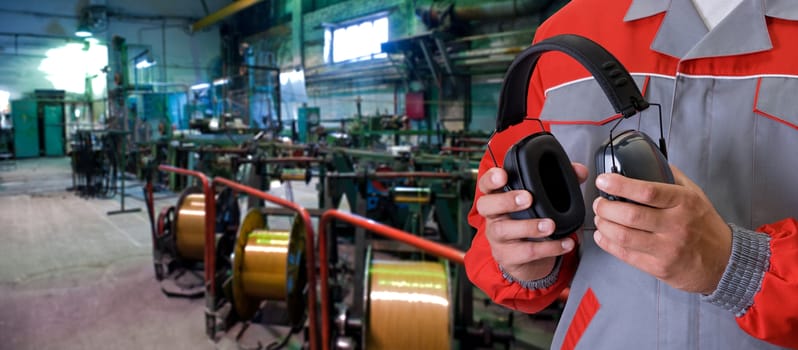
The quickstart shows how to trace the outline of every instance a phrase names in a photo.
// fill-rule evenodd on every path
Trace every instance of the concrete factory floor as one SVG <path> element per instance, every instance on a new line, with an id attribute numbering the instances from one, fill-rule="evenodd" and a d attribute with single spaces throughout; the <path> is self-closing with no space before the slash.
<path id="1" fill-rule="evenodd" d="M 0 171 L 0 306 L 0 349 L 239 349 L 229 336 L 215 344 L 205 336 L 203 299 L 168 298 L 162 293 L 153 273 L 149 222 L 143 201 L 126 196 L 125 209 L 141 208 L 141 212 L 107 215 L 109 211 L 120 210 L 119 196 L 113 199 L 82 198 L 66 189 L 72 186 L 70 163 L 68 158 L 43 158 L 17 161 L 11 166 L 4 164 Z M 553 321 L 537 321 L 516 315 L 516 328 L 524 327 L 525 331 L 515 333 L 526 344 L 517 348 L 549 347 Z M 294 184 L 293 189 L 298 202 L 313 207 L 317 201 L 314 185 Z M 241 348 L 258 348 L 258 337 L 270 337 L 269 332 L 254 330 L 254 335 L 242 337 Z M 175 204 L 176 196 L 156 200 L 156 208 Z M 134 180 L 127 186 L 133 186 L 132 191 L 141 191 Z M 281 187 L 272 192 L 283 196 L 284 191 Z M 272 339 L 267 339 L 261 343 L 266 346 Z"/>

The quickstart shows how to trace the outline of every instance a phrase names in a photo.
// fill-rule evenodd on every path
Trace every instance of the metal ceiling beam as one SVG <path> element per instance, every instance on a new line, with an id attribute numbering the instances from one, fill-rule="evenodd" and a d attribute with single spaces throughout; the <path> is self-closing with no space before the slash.
<path id="1" fill-rule="evenodd" d="M 262 1 L 263 0 L 239 0 L 233 2 L 219 10 L 218 10 L 199 20 L 191 25 L 191 31 L 195 32 L 212 25 L 230 16 Z"/>

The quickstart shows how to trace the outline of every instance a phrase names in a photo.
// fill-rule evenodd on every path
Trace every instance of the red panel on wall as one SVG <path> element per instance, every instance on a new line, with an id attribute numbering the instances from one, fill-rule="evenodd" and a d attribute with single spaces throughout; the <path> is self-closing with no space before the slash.
<path id="1" fill-rule="evenodd" d="M 405 97 L 406 107 L 406 113 L 408 118 L 412 120 L 421 120 L 425 118 L 424 97 L 423 93 L 417 92 L 413 92 L 409 93 L 406 93 Z"/>

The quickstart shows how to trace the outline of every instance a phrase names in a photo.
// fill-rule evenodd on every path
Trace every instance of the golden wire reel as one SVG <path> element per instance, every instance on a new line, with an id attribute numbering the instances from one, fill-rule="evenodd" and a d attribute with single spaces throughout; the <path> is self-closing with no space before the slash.
<path id="1" fill-rule="evenodd" d="M 204 260 L 205 236 L 205 195 L 199 187 L 188 187 L 181 195 L 178 201 L 175 222 L 175 233 L 176 247 L 178 256 L 184 259 L 195 260 L 200 261 Z"/>
<path id="2" fill-rule="evenodd" d="M 285 302 L 288 310 L 288 321 L 292 327 L 300 325 L 304 322 L 305 299 L 303 294 L 307 280 L 305 272 L 305 225 L 300 217 L 294 216 L 292 231 L 268 230 L 264 218 L 258 209 L 254 208 L 248 212 L 240 226 L 233 261 L 233 303 L 237 314 L 243 319 L 251 319 L 264 300 Z"/>
<path id="3" fill-rule="evenodd" d="M 310 168 L 286 168 L 281 171 L 279 176 L 281 181 L 302 181 L 308 183 L 310 182 L 312 174 L 311 173 Z"/>
<path id="4" fill-rule="evenodd" d="M 401 349 L 450 349 L 452 334 L 452 316 L 448 275 L 445 263 L 424 261 L 400 261 L 374 260 L 366 273 L 369 277 L 368 290 L 366 341 L 366 349 L 372 350 Z"/>
<path id="5" fill-rule="evenodd" d="M 394 202 L 398 203 L 413 204 L 429 204 L 432 199 L 432 193 L 430 188 L 422 187 L 403 187 L 399 186 L 401 187 L 396 187 L 391 190 L 393 197 Z"/>

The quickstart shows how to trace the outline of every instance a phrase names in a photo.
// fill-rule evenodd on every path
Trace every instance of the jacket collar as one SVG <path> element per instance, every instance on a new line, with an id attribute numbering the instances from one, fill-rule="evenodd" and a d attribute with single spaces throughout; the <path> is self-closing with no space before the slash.
<path id="1" fill-rule="evenodd" d="M 652 50 L 678 58 L 685 59 L 737 55 L 771 50 L 772 45 L 765 20 L 766 16 L 780 19 L 798 21 L 798 7 L 795 0 L 745 0 L 711 31 L 707 29 L 691 0 L 633 0 L 624 18 L 626 22 L 634 21 L 666 12 L 651 46 Z"/>

